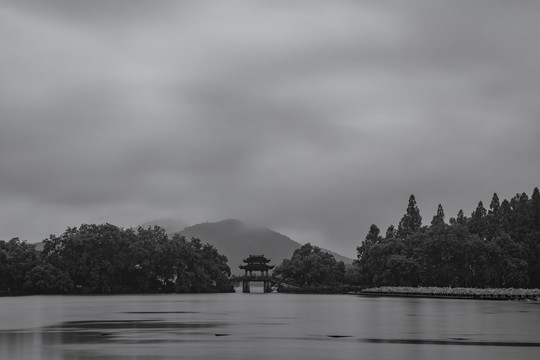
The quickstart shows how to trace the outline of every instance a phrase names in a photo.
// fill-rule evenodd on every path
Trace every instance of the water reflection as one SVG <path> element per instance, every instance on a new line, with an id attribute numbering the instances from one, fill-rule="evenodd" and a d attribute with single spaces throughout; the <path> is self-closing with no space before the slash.
<path id="1" fill-rule="evenodd" d="M 442 299 L 365 298 L 354 296 L 316 296 L 273 294 L 268 295 L 230 294 L 207 295 L 95 296 L 89 297 L 21 297 L 18 302 L 0 300 L 2 310 L 9 303 L 9 316 L 4 312 L 0 314 L 0 359 L 179 359 L 275 359 L 279 358 L 310 359 L 388 358 L 399 359 L 455 359 L 465 356 L 476 359 L 539 358 L 540 354 L 540 307 L 533 304 Z"/>

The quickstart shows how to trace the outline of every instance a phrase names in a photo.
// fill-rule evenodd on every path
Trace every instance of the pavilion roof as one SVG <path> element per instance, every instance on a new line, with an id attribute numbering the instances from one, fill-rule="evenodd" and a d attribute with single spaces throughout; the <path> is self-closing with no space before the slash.
<path id="1" fill-rule="evenodd" d="M 247 270 L 262 271 L 270 270 L 274 268 L 275 266 L 276 265 L 258 264 L 249 263 L 251 264 L 244 265 L 240 265 L 239 268 L 243 270 Z"/>
<path id="2" fill-rule="evenodd" d="M 245 259 L 243 259 L 243 262 L 248 264 L 253 263 L 265 264 L 270 262 L 272 260 L 267 258 L 263 255 L 251 255 L 251 254 Z"/>

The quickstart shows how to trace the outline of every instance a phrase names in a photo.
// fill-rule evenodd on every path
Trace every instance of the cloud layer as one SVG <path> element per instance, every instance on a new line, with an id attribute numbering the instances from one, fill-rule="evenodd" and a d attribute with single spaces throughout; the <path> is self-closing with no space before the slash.
<path id="1" fill-rule="evenodd" d="M 539 4 L 526 0 L 510 3 L 489 0 L 440 2 L 434 1 L 235 1 L 220 2 L 176 1 L 33 1 L 9 0 L 0 4 L 0 40 L 3 45 L 0 67 L 0 238 L 19 237 L 38 240 L 84 222 L 112 222 L 126 227 L 161 217 L 179 218 L 189 223 L 235 217 L 280 230 L 301 242 L 309 241 L 351 256 L 373 222 L 383 228 L 399 221 L 413 192 L 428 223 L 440 202 L 450 217 L 461 208 L 470 213 L 480 199 L 488 203 L 494 191 L 502 198 L 539 186 L 540 90 Z"/>

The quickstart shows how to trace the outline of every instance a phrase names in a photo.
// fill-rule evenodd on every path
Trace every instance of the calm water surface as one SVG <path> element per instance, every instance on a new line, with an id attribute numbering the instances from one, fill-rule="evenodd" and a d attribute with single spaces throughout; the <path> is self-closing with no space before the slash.
<path id="1" fill-rule="evenodd" d="M 0 298 L 0 359 L 112 359 L 116 360 L 133 359 L 339 359 L 540 359 L 540 305 L 526 302 L 501 302 L 445 299 L 377 298 L 343 295 L 238 294 L 89 296 L 39 296 Z"/>

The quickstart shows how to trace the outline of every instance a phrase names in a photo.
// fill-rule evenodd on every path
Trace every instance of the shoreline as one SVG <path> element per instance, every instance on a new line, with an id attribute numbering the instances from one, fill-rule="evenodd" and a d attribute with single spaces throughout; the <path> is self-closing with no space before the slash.
<path id="1" fill-rule="evenodd" d="M 433 287 L 378 287 L 365 289 L 358 293 L 358 295 L 373 296 L 407 297 L 426 298 L 438 298 L 461 299 L 510 301 L 540 301 L 540 289 L 525 289 L 503 288 L 455 288 Z"/>
<path id="2" fill-rule="evenodd" d="M 489 288 L 455 288 L 433 287 L 389 287 L 391 286 L 369 288 L 356 286 L 336 287 L 324 286 L 326 287 L 311 287 L 307 288 L 295 287 L 284 287 L 275 292 L 285 294 L 328 295 L 356 295 L 370 297 L 401 297 L 424 298 L 451 299 L 478 300 L 513 301 L 526 301 L 540 303 L 540 289 Z M 181 293 L 167 293 L 163 292 L 147 293 L 10 293 L 0 292 L 0 297 L 15 297 L 40 295 L 49 296 L 56 296 L 60 295 L 67 296 L 139 295 L 178 294 Z M 238 293 L 237 291 L 228 291 L 226 292 L 211 292 L 183 293 L 184 294 L 211 294 Z"/>

